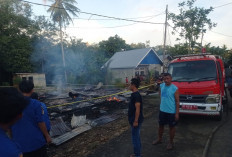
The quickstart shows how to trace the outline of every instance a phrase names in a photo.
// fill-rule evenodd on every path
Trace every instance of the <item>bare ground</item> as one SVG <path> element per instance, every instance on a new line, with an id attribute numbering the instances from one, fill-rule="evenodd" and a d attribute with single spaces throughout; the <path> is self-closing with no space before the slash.
<path id="1" fill-rule="evenodd" d="M 126 115 L 110 123 L 100 126 L 93 128 L 90 130 L 80 135 L 79 135 L 65 143 L 59 146 L 49 146 L 49 151 L 48 149 L 49 155 L 51 157 L 85 157 L 89 154 L 95 151 L 98 147 L 103 145 L 107 142 L 119 136 L 130 128 L 127 120 L 127 116 Z M 159 100 L 157 96 L 146 96 L 143 98 L 144 108 L 144 115 L 145 117 L 149 117 L 153 114 L 154 110 L 158 109 Z"/>

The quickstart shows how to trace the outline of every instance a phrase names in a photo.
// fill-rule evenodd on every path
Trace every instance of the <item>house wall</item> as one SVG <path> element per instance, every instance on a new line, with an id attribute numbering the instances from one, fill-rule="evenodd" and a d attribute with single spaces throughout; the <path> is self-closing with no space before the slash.
<path id="1" fill-rule="evenodd" d="M 146 76 L 148 73 L 149 69 L 149 65 L 139 65 L 136 69 L 135 67 L 135 72 L 136 74 L 134 75 L 138 75 L 141 76 L 139 75 Z"/>
<path id="2" fill-rule="evenodd" d="M 122 83 L 126 83 L 126 77 L 128 77 L 129 82 L 132 78 L 133 77 L 135 76 L 135 69 L 111 69 L 112 77 L 112 82 L 115 82 L 116 79 L 119 79 Z"/>
<path id="3" fill-rule="evenodd" d="M 139 75 L 141 75 L 141 71 L 143 70 L 141 70 L 143 67 L 144 71 L 144 76 L 147 76 L 149 71 L 150 73 L 151 71 L 155 73 L 155 75 L 159 75 L 161 72 L 162 66 L 159 64 L 151 64 L 149 65 L 139 65 L 137 69 L 136 67 L 137 70 L 139 67 L 139 73 L 140 71 Z"/>
<path id="4" fill-rule="evenodd" d="M 32 78 L 33 80 L 34 86 L 37 87 L 46 87 L 46 83 L 45 74 L 30 73 L 21 73 L 19 74 L 15 74 L 15 76 L 18 76 L 22 79 L 30 80 L 28 79 Z"/>
<path id="5" fill-rule="evenodd" d="M 162 74 L 162 66 L 159 64 L 151 64 L 150 66 L 149 64 L 149 69 L 148 67 L 149 71 L 153 71 L 157 73 L 158 73 L 158 76 L 161 72 Z"/>
<path id="6" fill-rule="evenodd" d="M 156 75 L 158 72 L 158 76 L 161 72 L 161 65 L 159 64 L 152 64 L 150 65 L 139 65 L 137 68 L 133 69 L 111 69 L 112 79 L 110 80 L 114 83 L 117 79 L 121 81 L 123 83 L 125 83 L 125 80 L 127 76 L 129 81 L 134 77 L 135 77 L 135 73 L 138 73 L 139 71 L 139 76 L 144 69 L 144 76 L 146 77 L 148 75 L 148 71 L 152 71 L 155 72 L 156 70 Z"/>

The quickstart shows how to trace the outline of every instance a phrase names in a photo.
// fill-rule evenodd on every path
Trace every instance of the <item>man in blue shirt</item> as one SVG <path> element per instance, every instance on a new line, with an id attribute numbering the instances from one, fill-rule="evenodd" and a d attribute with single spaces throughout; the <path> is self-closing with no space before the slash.
<path id="1" fill-rule="evenodd" d="M 160 87 L 159 93 L 161 98 L 160 110 L 159 117 L 159 124 L 158 139 L 152 143 L 154 145 L 163 143 L 162 142 L 162 138 L 164 130 L 164 125 L 168 124 L 170 129 L 170 139 L 169 143 L 167 147 L 168 150 L 173 149 L 173 141 L 175 134 L 175 124 L 176 126 L 178 119 L 179 121 L 179 92 L 177 87 L 173 84 L 172 83 L 172 78 L 170 74 L 169 73 L 165 73 L 164 76 L 164 83 L 161 84 Z"/>
<path id="2" fill-rule="evenodd" d="M 3 157 L 22 157 L 22 152 L 19 147 L 15 142 L 10 139 L 6 133 L 14 123 L 22 117 L 22 113 L 24 109 L 28 104 L 28 101 L 26 101 L 21 93 L 18 92 L 16 88 L 0 88 L 0 156 Z"/>
<path id="3" fill-rule="evenodd" d="M 48 114 L 47 108 L 45 104 L 41 102 L 41 105 L 43 109 L 44 114 L 43 115 L 46 126 L 48 133 L 49 133 L 51 128 L 50 123 L 50 122 Z M 32 99 L 39 100 L 38 94 L 35 92 L 33 92 L 31 96 Z"/>
<path id="4" fill-rule="evenodd" d="M 140 131 L 141 125 L 142 123 L 144 118 L 143 115 L 143 107 L 142 98 L 138 90 L 139 84 L 140 86 L 140 81 L 136 78 L 134 78 L 131 80 L 130 89 L 133 93 L 131 94 L 130 101 L 128 109 L 128 119 L 130 126 L 131 124 L 132 137 L 132 141 L 134 149 L 134 154 L 133 154 L 129 157 L 141 157 L 141 150 Z"/>
<path id="5" fill-rule="evenodd" d="M 46 144 L 51 142 L 51 139 L 49 135 L 45 124 L 44 117 L 44 113 L 43 108 L 41 104 L 42 103 L 37 100 L 29 98 L 33 92 L 34 85 L 31 81 L 27 80 L 23 80 L 19 85 L 20 90 L 28 101 L 30 102 L 23 112 L 23 117 L 16 123 L 12 127 L 12 137 L 20 146 L 24 157 L 47 157 Z"/>

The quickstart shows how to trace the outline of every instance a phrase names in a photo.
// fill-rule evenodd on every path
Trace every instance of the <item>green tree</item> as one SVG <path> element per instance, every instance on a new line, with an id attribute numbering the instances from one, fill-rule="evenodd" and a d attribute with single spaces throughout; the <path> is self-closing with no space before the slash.
<path id="1" fill-rule="evenodd" d="M 174 56 L 179 55 L 181 55 L 188 54 L 188 50 L 186 44 L 176 44 L 173 46 L 168 46 L 167 44 L 166 48 L 166 52 L 167 50 L 166 55 Z M 155 47 L 155 49 L 158 55 L 163 56 L 163 52 L 164 50 L 163 45 L 159 45 Z"/>
<path id="2" fill-rule="evenodd" d="M 66 66 L 65 63 L 64 49 L 63 44 L 63 38 L 62 27 L 68 25 L 69 25 L 70 21 L 72 21 L 72 19 L 70 15 L 68 14 L 72 14 L 73 16 L 77 16 L 77 14 L 79 11 L 79 9 L 74 5 L 77 4 L 75 0 L 53 0 L 54 2 L 48 10 L 51 14 L 52 20 L 57 23 L 58 23 L 60 31 L 61 48 L 63 63 L 65 76 L 65 80 L 67 83 L 67 78 L 65 66 Z"/>
<path id="3" fill-rule="evenodd" d="M 32 43 L 37 33 L 38 28 L 36 25 L 34 20 L 31 20 L 31 13 L 32 15 L 31 7 L 27 3 L 23 3 L 16 0 L 0 0 L 0 57 L 0 67 L 5 71 L 10 73 L 23 72 L 32 72 L 32 65 L 30 61 L 30 58 L 32 50 Z"/>
<path id="4" fill-rule="evenodd" d="M 185 39 L 187 44 L 190 52 L 190 49 L 193 53 L 194 48 L 197 43 L 197 41 L 202 47 L 202 42 L 204 34 L 205 32 L 206 34 L 206 26 L 208 26 L 208 29 L 213 29 L 211 28 L 216 27 L 216 23 L 214 23 L 207 17 L 213 10 L 212 6 L 208 9 L 201 8 L 197 7 L 194 7 L 194 2 L 195 4 L 196 0 L 188 0 L 188 1 L 180 3 L 179 4 L 180 12 L 179 14 L 169 13 L 169 19 L 171 19 L 174 24 L 173 30 L 174 29 L 173 33 L 178 32 L 180 37 Z M 201 37 L 201 42 L 199 42 L 198 41 Z M 176 39 L 179 40 L 179 38 Z"/>
<path id="5" fill-rule="evenodd" d="M 226 45 L 221 46 L 223 47 L 215 46 L 210 47 L 210 45 L 209 43 L 206 47 L 206 51 L 214 55 L 218 55 L 221 56 L 224 61 L 227 62 L 229 58 L 229 54 L 228 56 L 229 53 L 229 51 L 226 46 Z"/>
<path id="6" fill-rule="evenodd" d="M 50 55 L 51 51 L 58 41 L 57 38 L 58 35 L 57 32 L 58 31 L 56 26 L 43 16 L 37 16 L 39 17 L 35 17 L 36 24 L 39 28 L 38 34 L 34 40 L 33 45 L 33 52 L 31 57 L 31 61 L 34 67 L 34 70 L 37 72 L 47 73 L 46 69 L 47 67 L 46 65 L 49 61 L 50 63 L 51 58 L 47 57 Z"/>
<path id="7" fill-rule="evenodd" d="M 228 62 L 227 60 L 228 65 L 232 65 L 232 48 L 230 51 L 229 49 L 228 56 Z"/>
<path id="8" fill-rule="evenodd" d="M 101 51 L 105 52 L 107 58 L 109 58 L 113 56 L 115 52 L 124 51 L 130 49 L 131 49 L 129 45 L 127 44 L 126 44 L 125 40 L 124 40 L 120 37 L 118 35 L 114 35 L 116 36 L 110 37 L 109 36 L 108 40 L 104 40 L 100 42 L 99 43 L 100 52 Z"/>
<path id="9" fill-rule="evenodd" d="M 86 43 L 81 40 L 83 39 L 77 39 L 75 38 L 70 40 L 72 41 L 68 43 L 66 50 L 67 54 L 66 55 L 67 65 L 66 65 L 68 77 L 68 82 L 71 83 L 81 83 L 81 84 L 85 83 L 89 83 L 93 84 L 98 82 L 101 81 L 103 82 L 104 78 L 102 74 L 101 67 L 106 61 L 106 59 L 103 52 L 99 51 L 98 52 L 98 47 L 95 45 L 89 45 Z"/>
<path id="10" fill-rule="evenodd" d="M 146 44 L 144 43 L 140 43 L 142 42 L 136 44 L 134 43 L 130 44 L 131 49 L 137 49 L 146 48 Z"/>
<path id="11" fill-rule="evenodd" d="M 176 44 L 172 47 L 168 47 L 167 50 L 168 52 L 171 56 L 182 55 L 188 54 L 188 50 L 187 46 L 188 48 L 187 44 Z"/>

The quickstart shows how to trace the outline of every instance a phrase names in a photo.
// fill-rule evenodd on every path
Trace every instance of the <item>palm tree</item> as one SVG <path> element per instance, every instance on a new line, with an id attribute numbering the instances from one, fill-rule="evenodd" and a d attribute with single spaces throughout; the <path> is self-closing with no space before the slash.
<path id="1" fill-rule="evenodd" d="M 69 14 L 70 12 L 73 16 L 77 16 L 77 14 L 80 10 L 74 5 L 78 3 L 74 0 L 51 0 L 55 2 L 51 5 L 51 7 L 46 11 L 51 12 L 51 14 L 52 20 L 57 23 L 58 23 L 60 31 L 61 48 L 62 52 L 63 66 L 64 67 L 65 81 L 67 84 L 67 76 L 65 66 L 66 68 L 65 61 L 64 52 L 63 43 L 63 39 L 62 26 L 70 25 L 69 24 L 69 22 L 73 20 L 72 19 Z"/>

